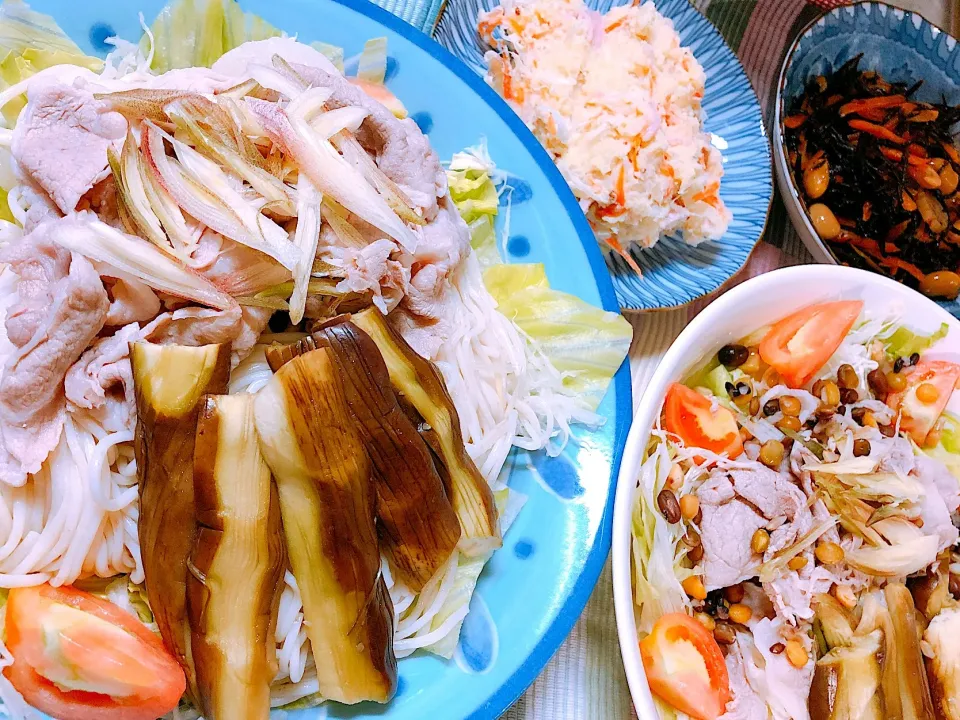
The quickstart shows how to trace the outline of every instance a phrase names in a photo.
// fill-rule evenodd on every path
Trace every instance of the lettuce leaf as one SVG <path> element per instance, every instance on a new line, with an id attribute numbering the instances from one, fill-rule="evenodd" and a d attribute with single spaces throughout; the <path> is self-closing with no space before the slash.
<path id="1" fill-rule="evenodd" d="M 942 416 L 942 426 L 939 443 L 933 448 L 919 447 L 919 451 L 940 462 L 960 481 L 960 418 L 946 411 Z"/>
<path id="2" fill-rule="evenodd" d="M 497 248 L 495 222 L 499 207 L 499 198 L 495 184 L 488 172 L 475 168 L 468 169 L 451 169 L 447 171 L 449 190 L 460 215 L 468 225 L 471 235 L 471 245 L 477 255 L 481 268 L 486 268 L 503 262 Z"/>
<path id="3" fill-rule="evenodd" d="M 387 37 L 369 39 L 365 44 L 359 60 L 357 75 L 359 79 L 369 82 L 382 85 L 385 81 L 387 58 Z"/>
<path id="4" fill-rule="evenodd" d="M 180 0 L 162 9 L 151 27 L 154 38 L 154 55 L 151 68 L 160 74 L 171 69 L 193 67 L 209 67 L 226 52 L 248 41 L 281 36 L 281 31 L 252 13 L 245 13 L 234 0 Z M 146 56 L 149 39 L 145 37 L 141 41 L 141 48 Z"/>
<path id="5" fill-rule="evenodd" d="M 632 326 L 621 315 L 599 309 L 572 295 L 549 288 L 543 264 L 499 264 L 484 270 L 484 284 L 498 304 L 499 311 L 514 322 L 534 343 L 564 377 L 564 385 L 572 394 L 584 399 L 590 410 L 595 410 L 602 399 L 613 376 L 628 353 L 632 338 Z"/>
<path id="6" fill-rule="evenodd" d="M 947 335 L 949 328 L 948 323 L 942 323 L 937 331 L 928 335 L 915 332 L 904 326 L 900 326 L 888 336 L 881 338 L 886 354 L 892 357 L 908 357 L 912 354 L 922 352 L 928 349 Z"/>
<path id="7" fill-rule="evenodd" d="M 33 11 L 21 0 L 5 0 L 0 6 L 0 91 L 32 76 L 41 70 L 57 65 L 76 65 L 98 72 L 104 64 L 100 59 L 86 55 L 59 27 L 50 16 Z M 26 103 L 26 97 L 12 99 L 3 109 L 3 117 L 11 128 Z M 8 220 L 5 199 L 0 206 L 5 210 L 2 219 Z"/>

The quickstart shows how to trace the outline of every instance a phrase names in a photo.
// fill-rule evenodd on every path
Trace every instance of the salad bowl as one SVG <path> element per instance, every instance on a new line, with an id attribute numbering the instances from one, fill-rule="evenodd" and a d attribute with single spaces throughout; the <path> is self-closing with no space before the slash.
<path id="1" fill-rule="evenodd" d="M 864 318 L 895 318 L 894 324 L 919 334 L 940 333 L 931 353 L 946 358 L 960 356 L 960 323 L 937 304 L 897 282 L 866 271 L 841 266 L 811 265 L 781 269 L 749 280 L 726 293 L 696 317 L 683 331 L 663 358 L 645 390 L 634 417 L 634 422 L 625 448 L 615 505 L 613 551 L 614 596 L 621 652 L 634 705 L 642 720 L 656 720 L 659 716 L 645 675 L 637 628 L 638 609 L 634 595 L 633 523 L 640 468 L 645 459 L 652 427 L 657 423 L 668 385 L 685 379 L 707 364 L 723 346 L 749 336 L 796 311 L 816 303 L 837 300 L 862 300 Z M 960 404 L 955 392 L 947 408 L 955 412 Z"/>

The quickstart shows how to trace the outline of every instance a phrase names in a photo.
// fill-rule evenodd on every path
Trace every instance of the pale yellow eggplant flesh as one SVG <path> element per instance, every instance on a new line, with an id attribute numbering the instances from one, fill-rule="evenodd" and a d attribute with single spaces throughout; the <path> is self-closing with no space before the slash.
<path id="1" fill-rule="evenodd" d="M 274 372 L 293 358 L 321 347 L 329 349 L 338 366 L 349 407 L 360 431 L 373 467 L 377 483 L 379 528 L 382 545 L 397 576 L 414 592 L 418 592 L 447 561 L 456 549 L 461 533 L 459 522 L 434 464 L 432 453 L 398 404 L 390 383 L 388 370 L 376 345 L 367 334 L 341 316 L 294 345 L 271 347 L 266 352 L 267 359 Z"/>
<path id="2" fill-rule="evenodd" d="M 316 664 L 319 693 L 327 699 L 350 704 L 369 700 L 385 704 L 396 691 L 397 671 L 393 644 L 394 620 L 392 604 L 380 568 L 381 561 L 376 526 L 376 493 L 370 461 L 347 403 L 337 365 L 327 349 L 318 349 L 287 362 L 255 396 L 255 416 L 260 448 L 276 480 L 290 566 L 301 593 L 305 624 Z"/>
<path id="3" fill-rule="evenodd" d="M 438 371 L 431 362 L 419 356 L 376 308 L 369 308 L 352 316 L 350 320 L 369 335 L 377 345 L 386 364 L 395 391 L 414 407 L 436 434 L 436 441 L 439 446 L 439 456 L 449 476 L 449 494 L 461 526 L 462 533 L 459 548 L 466 556 L 481 557 L 488 555 L 501 546 L 502 542 L 497 511 L 491 489 L 466 451 L 455 406 Z"/>
<path id="4" fill-rule="evenodd" d="M 884 710 L 880 687 L 883 634 L 879 628 L 865 636 L 853 638 L 851 646 L 837 646 L 816 663 L 813 680 L 808 697 L 808 705 L 811 720 L 884 720 Z"/>
<path id="5" fill-rule="evenodd" d="M 206 720 L 266 720 L 270 711 L 270 685 L 277 672 L 275 629 L 286 564 L 286 556 L 280 517 L 279 498 L 268 467 L 259 450 L 253 413 L 253 395 L 208 396 L 203 400 L 198 422 L 194 455 L 194 477 L 196 516 L 199 526 L 187 577 L 187 607 L 200 707 Z"/>
<path id="6" fill-rule="evenodd" d="M 887 610 L 884 620 L 885 643 L 881 684 L 885 706 L 884 718 L 888 720 L 928 720 L 934 717 L 934 708 L 920 646 L 920 632 L 913 600 L 909 591 L 902 583 L 889 583 L 884 588 Z"/>
<path id="7" fill-rule="evenodd" d="M 201 399 L 207 393 L 225 393 L 228 385 L 231 349 L 229 344 L 192 347 L 134 342 L 129 346 L 135 389 L 137 416 L 134 447 L 137 464 L 140 505 L 138 529 L 147 596 L 164 642 L 183 667 L 188 681 L 188 690 L 193 697 L 197 696 L 186 611 L 186 582 L 188 561 L 196 536 L 193 460 L 196 428 Z"/>

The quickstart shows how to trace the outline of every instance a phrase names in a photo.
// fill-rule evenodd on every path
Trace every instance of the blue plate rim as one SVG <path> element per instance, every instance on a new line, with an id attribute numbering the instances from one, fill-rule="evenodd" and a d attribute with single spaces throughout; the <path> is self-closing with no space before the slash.
<path id="1" fill-rule="evenodd" d="M 618 304 L 621 314 L 633 316 L 642 314 L 672 311 L 690 307 L 706 298 L 719 296 L 734 283 L 736 277 L 743 271 L 763 239 L 769 225 L 777 187 L 774 169 L 774 154 L 773 133 L 767 128 L 762 105 L 755 86 L 741 60 L 714 22 L 694 6 L 690 5 L 689 10 L 698 17 L 697 21 L 706 23 L 707 30 L 729 53 L 750 90 L 760 118 L 760 133 L 765 143 L 770 172 L 768 200 L 763 222 L 750 250 L 738 268 L 715 287 L 695 297 L 676 304 L 664 304 L 654 307 L 638 307 Z M 448 8 L 451 0 L 444 0 L 431 30 L 431 37 L 437 32 Z M 605 270 L 613 283 L 613 273 L 604 259 Z M 508 112 L 515 114 L 505 101 Z M 862 2 L 871 0 L 857 0 Z"/>
<path id="2" fill-rule="evenodd" d="M 500 715 L 529 687 L 566 638 L 589 600 L 609 553 L 612 535 L 612 516 L 616 485 L 626 436 L 632 417 L 632 393 L 629 360 L 625 359 L 612 381 L 615 394 L 614 439 L 609 490 L 595 541 L 584 562 L 584 568 L 556 615 L 528 657 L 494 694 L 469 716 L 467 720 L 486 720 Z M 604 310 L 621 313 L 611 278 L 594 235 L 575 197 L 547 152 L 532 133 L 501 97 L 459 59 L 425 33 L 368 0 L 329 0 L 368 17 L 409 41 L 441 62 L 493 109 L 504 121 L 528 151 L 545 175 L 567 211 L 588 258 Z"/>

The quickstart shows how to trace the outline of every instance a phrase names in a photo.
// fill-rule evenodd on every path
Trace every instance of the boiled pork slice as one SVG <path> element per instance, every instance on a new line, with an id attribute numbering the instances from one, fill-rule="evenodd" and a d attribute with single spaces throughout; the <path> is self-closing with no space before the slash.
<path id="1" fill-rule="evenodd" d="M 21 170 L 51 197 L 63 213 L 74 211 L 81 197 L 103 177 L 108 166 L 107 150 L 113 143 L 122 141 L 126 131 L 126 121 L 118 113 L 109 111 L 104 103 L 95 99 L 92 91 L 57 82 L 31 85 L 28 95 L 28 102 L 17 123 L 12 142 L 12 153 Z"/>

